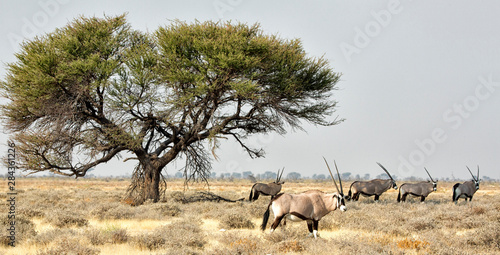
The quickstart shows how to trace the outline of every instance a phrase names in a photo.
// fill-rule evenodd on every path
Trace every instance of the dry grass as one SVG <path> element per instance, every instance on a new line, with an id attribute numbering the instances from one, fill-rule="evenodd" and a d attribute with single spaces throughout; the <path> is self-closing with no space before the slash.
<path id="1" fill-rule="evenodd" d="M 319 236 L 318 240 L 308 237 L 306 223 L 289 223 L 271 234 L 259 230 L 262 215 L 269 201 L 269 197 L 264 197 L 253 203 L 243 202 L 233 203 L 199 202 L 183 205 L 177 199 L 207 188 L 202 184 L 193 185 L 186 192 L 182 182 L 169 182 L 165 201 L 133 207 L 123 199 L 129 181 L 123 180 L 20 179 L 15 183 L 18 189 L 16 213 L 19 230 L 17 247 L 0 246 L 0 254 L 221 254 L 445 254 L 500 254 L 500 183 L 483 183 L 470 204 L 462 200 L 456 205 L 451 202 L 451 188 L 454 183 L 439 183 L 438 191 L 430 194 L 425 203 L 420 203 L 419 199 L 411 198 L 405 203 L 396 203 L 397 191 L 392 190 L 382 195 L 379 202 L 373 202 L 373 198 L 361 197 L 359 202 L 347 202 L 348 212 L 335 211 L 324 217 L 319 224 Z M 247 197 L 252 184 L 245 181 L 230 182 L 211 182 L 210 191 L 221 196 L 232 199 Z M 284 191 L 296 193 L 310 189 L 333 191 L 331 183 L 299 182 L 284 184 Z M 0 217 L 6 218 L 7 207 L 0 207 Z M 0 238 L 7 237 L 4 231 Z M 0 228 L 5 229 L 5 221 Z"/>

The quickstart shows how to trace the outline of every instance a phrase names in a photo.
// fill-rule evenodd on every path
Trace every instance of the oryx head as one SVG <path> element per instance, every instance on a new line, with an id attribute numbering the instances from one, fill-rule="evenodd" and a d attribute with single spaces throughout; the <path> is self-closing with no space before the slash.
<path id="1" fill-rule="evenodd" d="M 472 177 L 475 185 L 476 190 L 480 189 L 479 188 L 479 184 L 480 180 L 479 179 L 479 167 L 478 165 L 477 178 L 475 178 L 471 171 L 468 167 L 469 166 L 466 166 Z"/>
<path id="2" fill-rule="evenodd" d="M 397 187 L 398 188 L 396 183 L 395 181 L 389 173 L 385 168 L 385 167 L 381 165 L 381 164 L 377 162 L 377 163 L 387 174 L 390 178 L 392 183 L 392 188 L 396 189 L 397 191 Z"/>
<path id="3" fill-rule="evenodd" d="M 437 191 L 437 179 L 435 182 L 425 167 L 424 168 L 424 169 L 427 173 L 433 185 L 433 190 L 436 191 Z"/>
<path id="4" fill-rule="evenodd" d="M 336 169 L 340 185 L 340 191 L 339 189 L 328 164 L 325 158 L 323 157 L 328 169 L 333 182 L 336 188 L 337 192 L 338 193 L 333 195 L 336 196 L 337 202 L 337 208 L 341 210 L 342 211 L 346 211 L 345 201 L 343 191 L 343 189 L 339 172 L 335 160 L 334 162 Z"/>
<path id="5" fill-rule="evenodd" d="M 285 183 L 286 182 L 281 182 L 281 178 L 284 171 L 284 167 L 281 172 L 281 175 L 280 172 L 279 168 L 277 174 L 276 179 L 273 183 L 280 185 Z"/>

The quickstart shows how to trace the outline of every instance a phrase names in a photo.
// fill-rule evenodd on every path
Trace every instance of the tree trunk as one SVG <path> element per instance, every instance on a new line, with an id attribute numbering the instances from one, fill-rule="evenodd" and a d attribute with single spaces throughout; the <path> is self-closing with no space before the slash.
<path id="1" fill-rule="evenodd" d="M 154 202 L 158 202 L 160 199 L 160 187 L 161 171 L 160 167 L 148 160 L 150 164 L 147 164 L 143 165 L 144 169 L 144 188 L 143 193 L 144 191 L 143 197 L 144 201 L 151 199 Z"/>
<path id="2" fill-rule="evenodd" d="M 161 172 L 166 165 L 174 159 L 180 151 L 180 149 L 168 151 L 165 156 L 160 158 L 153 154 L 148 154 L 143 151 L 136 151 L 137 159 L 139 160 L 139 164 L 134 171 L 132 178 L 131 184 L 128 189 L 127 193 L 127 198 L 130 202 L 130 204 L 137 205 L 143 204 L 146 201 L 150 200 L 155 203 L 159 201 L 161 193 L 163 187 L 161 187 L 163 183 Z"/>

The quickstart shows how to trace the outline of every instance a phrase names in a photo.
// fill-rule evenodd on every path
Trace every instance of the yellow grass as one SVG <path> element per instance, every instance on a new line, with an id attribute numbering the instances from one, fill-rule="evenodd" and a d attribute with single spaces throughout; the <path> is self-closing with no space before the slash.
<path id="1" fill-rule="evenodd" d="M 73 231 L 71 242 L 76 242 L 83 247 L 97 248 L 101 254 L 182 254 L 182 251 L 203 254 L 237 253 L 262 254 L 388 254 L 448 254 L 463 253 L 498 254 L 500 250 L 500 236 L 497 231 L 500 226 L 500 185 L 496 183 L 483 183 L 475 195 L 472 204 L 460 201 L 458 205 L 451 204 L 451 188 L 454 183 L 439 183 L 437 192 L 432 192 L 423 204 L 416 198 L 409 197 L 409 202 L 398 204 L 396 200 L 398 190 L 391 190 L 383 194 L 379 202 L 373 202 L 373 198 L 360 197 L 359 202 L 347 202 L 347 213 L 336 211 L 324 217 L 319 224 L 320 239 L 316 240 L 309 238 L 306 223 L 290 223 L 277 229 L 274 234 L 269 234 L 269 223 L 265 232 L 260 231 L 261 218 L 270 198 L 264 197 L 253 203 L 244 202 L 234 203 L 199 202 L 191 204 L 180 204 L 168 196 L 175 191 L 185 192 L 183 181 L 172 181 L 168 182 L 167 202 L 133 207 L 120 203 L 129 184 L 128 180 L 79 180 L 55 178 L 20 179 L 15 183 L 18 190 L 16 215 L 26 217 L 34 223 L 37 234 L 22 241 L 15 248 L 0 246 L 0 254 L 36 254 L 57 246 L 59 241 L 66 238 L 53 233 L 54 239 L 43 236 L 60 229 L 50 219 L 65 211 L 88 220 L 88 224 L 82 227 L 68 226 L 65 231 Z M 210 192 L 232 199 L 247 198 L 252 183 L 242 180 L 234 182 L 214 181 L 210 183 Z M 284 192 L 296 193 L 311 189 L 317 189 L 327 192 L 334 192 L 332 183 L 304 182 L 287 182 L 283 188 Z M 223 229 L 222 223 L 230 214 L 238 214 L 251 221 L 255 228 Z M 138 238 L 145 235 L 150 239 L 157 235 L 162 238 L 184 240 L 177 233 L 187 236 L 185 242 L 160 244 L 159 248 L 148 250 Z M 124 243 L 113 243 L 110 236 L 117 230 L 125 230 L 128 238 Z M 89 231 L 96 231 L 107 236 L 101 244 L 92 244 Z M 163 206 L 179 207 L 181 213 L 173 217 L 162 215 Z M 186 191 L 186 195 L 208 188 L 204 183 L 190 185 Z M 189 238 L 197 239 L 200 243 L 187 244 Z M 36 244 L 37 238 L 42 238 L 48 244 Z M 346 182 L 343 187 L 346 193 L 350 184 Z M 0 214 L 7 215 L 7 210 L 2 208 Z M 25 216 L 31 213 L 38 216 Z"/>

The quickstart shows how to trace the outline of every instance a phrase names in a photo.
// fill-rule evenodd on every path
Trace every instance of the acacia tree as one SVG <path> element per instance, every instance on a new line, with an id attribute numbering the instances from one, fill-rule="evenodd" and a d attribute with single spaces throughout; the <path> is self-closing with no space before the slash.
<path id="1" fill-rule="evenodd" d="M 221 137 L 233 138 L 253 157 L 263 157 L 262 149 L 249 147 L 245 142 L 248 135 L 273 132 L 285 135 L 287 127 L 300 130 L 302 121 L 325 126 L 338 124 L 340 120 L 326 121 L 337 105 L 330 95 L 341 75 L 332 71 L 325 59 L 308 57 L 299 40 L 285 40 L 273 35 L 265 35 L 258 24 L 252 25 L 217 22 L 196 22 L 191 24 L 176 21 L 150 34 L 132 30 L 123 15 L 118 17 L 92 18 L 80 17 L 61 29 L 23 43 L 16 62 L 8 64 L 8 73 L 1 85 L 3 96 L 10 100 L 2 108 L 5 124 L 17 145 L 20 167 L 31 172 L 49 171 L 57 174 L 79 177 L 84 176 L 92 168 L 126 152 L 132 153 L 138 162 L 129 193 L 135 193 L 139 203 L 147 199 L 159 201 L 162 171 L 168 164 L 181 157 L 185 160 L 184 175 L 195 178 L 207 178 L 211 169 L 211 153 L 217 148 Z"/>

